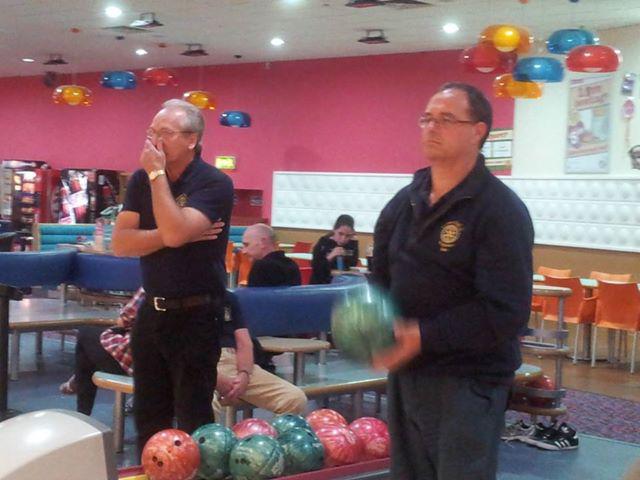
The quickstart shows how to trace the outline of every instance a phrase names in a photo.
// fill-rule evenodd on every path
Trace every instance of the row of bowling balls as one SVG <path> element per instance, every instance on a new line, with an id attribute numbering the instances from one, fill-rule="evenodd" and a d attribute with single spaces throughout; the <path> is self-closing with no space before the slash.
<path id="1" fill-rule="evenodd" d="M 236 480 L 262 480 L 320 469 L 326 466 L 338 466 L 376 458 L 386 458 L 389 454 L 389 434 L 386 424 L 379 419 L 368 417 L 359 418 L 349 425 L 344 417 L 334 410 L 322 409 L 310 413 L 306 418 L 288 414 L 275 417 L 270 423 L 261 419 L 245 419 L 230 429 L 218 424 L 210 424 L 200 427 L 191 435 L 176 429 L 162 430 L 149 439 L 142 452 L 142 465 L 150 480 L 213 480 L 224 479 L 230 476 Z"/>

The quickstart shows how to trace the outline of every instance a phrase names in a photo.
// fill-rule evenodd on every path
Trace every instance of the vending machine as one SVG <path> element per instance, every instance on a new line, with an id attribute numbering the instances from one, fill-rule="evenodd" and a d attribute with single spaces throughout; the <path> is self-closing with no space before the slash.
<path id="1" fill-rule="evenodd" d="M 106 208 L 117 205 L 117 197 L 120 187 L 119 172 L 112 170 L 88 169 L 62 169 L 60 177 L 60 207 L 58 219 L 58 223 L 94 223 L 99 216 L 100 212 Z"/>

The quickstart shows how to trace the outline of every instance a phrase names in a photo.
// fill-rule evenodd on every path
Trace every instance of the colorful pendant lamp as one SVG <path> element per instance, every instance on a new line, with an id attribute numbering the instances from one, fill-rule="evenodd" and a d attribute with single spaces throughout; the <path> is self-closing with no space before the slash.
<path id="1" fill-rule="evenodd" d="M 136 76 L 133 72 L 127 71 L 108 71 L 104 72 L 100 83 L 103 87 L 107 88 L 120 90 L 131 89 L 135 89 L 137 84 Z"/>
<path id="2" fill-rule="evenodd" d="M 201 109 L 213 110 L 216 108 L 213 95 L 209 92 L 197 90 L 195 91 L 188 91 L 183 94 L 183 99 Z"/>
<path id="3" fill-rule="evenodd" d="M 554 32 L 547 40 L 547 49 L 550 53 L 557 54 L 565 54 L 574 48 L 585 45 L 593 45 L 597 43 L 595 35 L 590 31 L 582 29 L 562 29 Z"/>
<path id="4" fill-rule="evenodd" d="M 518 53 L 526 53 L 529 49 L 534 40 L 527 29 L 518 26 L 510 25 L 490 25 L 483 30 L 479 37 L 479 43 L 487 43 L 491 44 L 498 50 L 502 52 L 509 52 L 514 51 Z"/>
<path id="5" fill-rule="evenodd" d="M 617 70 L 622 60 L 619 52 L 611 47 L 602 45 L 586 45 L 572 49 L 567 56 L 566 61 L 567 68 L 571 71 L 578 72 L 594 73 L 605 72 L 613 72 Z"/>
<path id="6" fill-rule="evenodd" d="M 142 77 L 144 81 L 149 83 L 153 85 L 162 87 L 167 85 L 176 86 L 178 85 L 177 78 L 175 72 L 169 69 L 162 67 L 150 67 L 145 70 Z"/>
<path id="7" fill-rule="evenodd" d="M 533 99 L 540 98 L 542 94 L 542 87 L 540 84 L 533 82 L 521 82 L 514 80 L 512 74 L 504 74 L 499 76 L 494 80 L 493 85 L 494 94 L 496 98 L 514 98 Z"/>
<path id="8" fill-rule="evenodd" d="M 231 127 L 235 127 L 246 128 L 251 126 L 251 118 L 249 114 L 245 112 L 237 111 L 226 111 L 221 114 L 219 123 L 223 126 Z"/>
<path id="9" fill-rule="evenodd" d="M 561 82 L 564 76 L 564 69 L 561 62 L 555 58 L 543 57 L 529 57 L 518 60 L 513 72 L 513 76 L 516 81 L 525 82 Z"/>
<path id="10" fill-rule="evenodd" d="M 463 51 L 460 60 L 467 71 L 477 73 L 493 73 L 500 67 L 500 53 L 492 44 L 486 43 L 481 43 L 468 48 Z"/>
<path id="11" fill-rule="evenodd" d="M 56 88 L 53 94 L 53 102 L 59 104 L 65 104 L 73 106 L 81 105 L 86 106 L 90 106 L 93 100 L 91 90 L 86 87 L 78 85 L 64 85 Z"/>

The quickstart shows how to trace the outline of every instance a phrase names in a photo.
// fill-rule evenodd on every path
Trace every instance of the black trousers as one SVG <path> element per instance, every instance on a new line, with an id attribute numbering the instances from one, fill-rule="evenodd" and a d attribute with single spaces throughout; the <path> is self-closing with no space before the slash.
<path id="1" fill-rule="evenodd" d="M 75 377 L 77 384 L 77 411 L 86 415 L 91 415 L 94 404 L 97 389 L 92 380 L 92 375 L 97 371 L 104 371 L 109 373 L 126 375 L 126 373 L 120 366 L 116 360 L 105 350 L 100 342 L 100 335 L 105 329 L 99 326 L 86 326 L 79 329 L 75 352 Z"/>
<path id="2" fill-rule="evenodd" d="M 389 374 L 388 391 L 388 411 L 391 440 L 391 477 L 395 480 L 496 480 L 499 438 L 504 426 L 504 414 L 507 403 L 509 387 L 467 378 L 426 376 L 418 370 Z"/>
<path id="3" fill-rule="evenodd" d="M 146 302 L 140 309 L 132 331 L 131 343 L 134 366 L 134 378 L 135 386 L 134 409 L 138 446 L 140 454 L 148 439 L 158 431 L 173 427 L 173 419 L 176 418 L 178 428 L 190 434 L 201 425 L 214 422 L 212 400 L 217 378 L 217 364 L 220 356 L 219 329 L 222 324 L 222 301 L 218 303 L 200 306 L 182 310 L 170 310 L 160 313 Z"/>

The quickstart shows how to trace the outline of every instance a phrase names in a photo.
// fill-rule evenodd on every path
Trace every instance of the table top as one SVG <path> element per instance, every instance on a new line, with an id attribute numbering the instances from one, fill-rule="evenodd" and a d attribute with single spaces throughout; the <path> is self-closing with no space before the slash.
<path id="1" fill-rule="evenodd" d="M 313 257 L 313 253 L 286 252 L 285 255 L 290 258 L 306 260 L 312 260 Z"/>
<path id="2" fill-rule="evenodd" d="M 86 324 L 104 325 L 108 326 L 114 324 L 119 314 L 119 308 L 105 308 L 90 306 L 83 306 L 76 302 L 63 303 L 61 299 L 27 298 L 20 301 L 10 301 L 9 329 L 25 329 L 59 325 L 69 327 Z"/>

